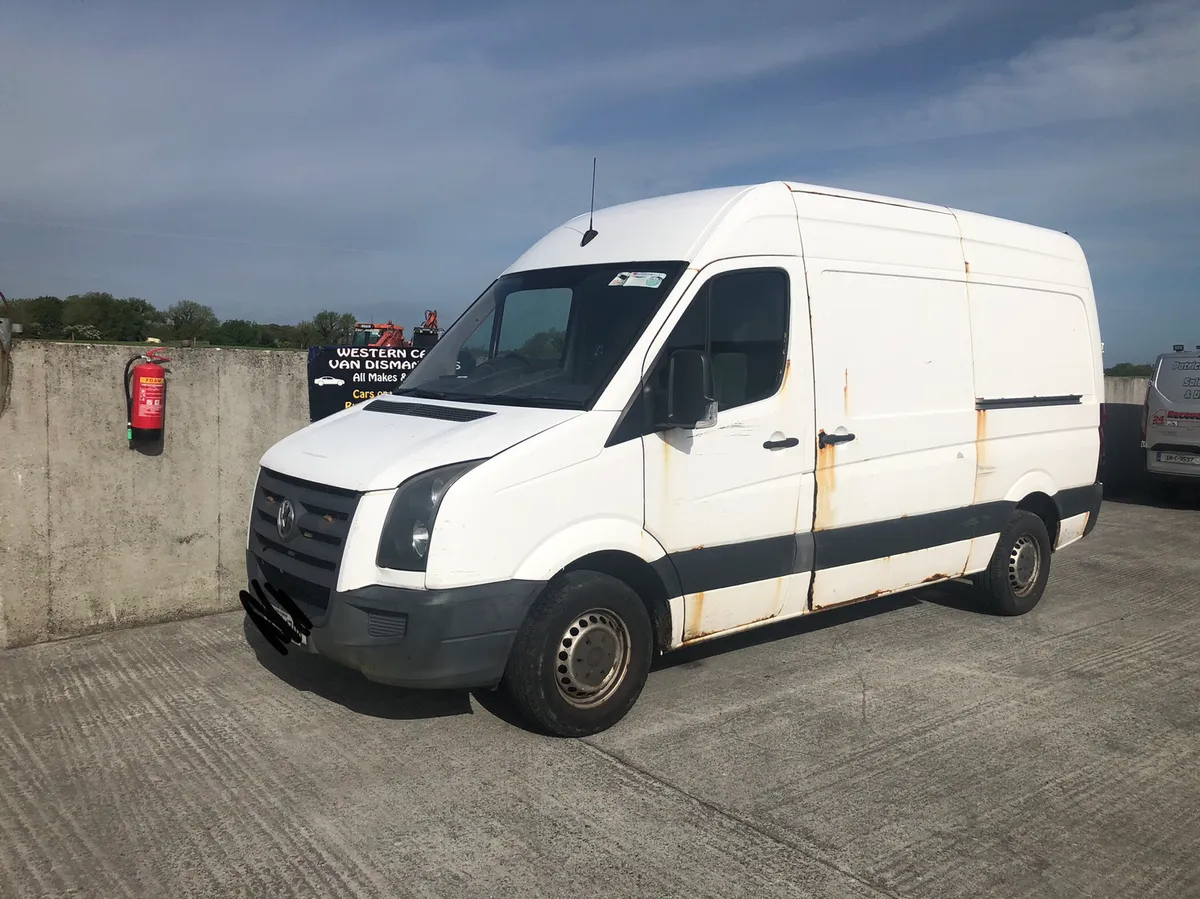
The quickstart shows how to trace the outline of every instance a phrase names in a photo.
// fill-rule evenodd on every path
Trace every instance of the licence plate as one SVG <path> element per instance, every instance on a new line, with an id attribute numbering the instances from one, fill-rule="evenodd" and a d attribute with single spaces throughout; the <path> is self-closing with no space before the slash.
<path id="1" fill-rule="evenodd" d="M 1157 461 L 1166 463 L 1179 464 L 1184 464 L 1200 466 L 1200 455 L 1185 454 L 1181 453 L 1165 452 L 1159 451 L 1156 455 Z"/>
<path id="2" fill-rule="evenodd" d="M 278 603 L 270 598 L 271 607 L 297 635 L 301 646 L 307 646 L 307 635 L 297 628 L 291 615 Z"/>

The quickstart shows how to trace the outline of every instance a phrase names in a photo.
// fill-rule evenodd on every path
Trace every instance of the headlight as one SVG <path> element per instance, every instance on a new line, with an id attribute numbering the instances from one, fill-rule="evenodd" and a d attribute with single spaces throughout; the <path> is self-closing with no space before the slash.
<path id="1" fill-rule="evenodd" d="M 392 500 L 378 545 L 376 563 L 379 567 L 411 571 L 425 571 L 435 519 L 442 500 L 452 483 L 484 460 L 475 460 L 434 469 L 418 475 L 401 484 Z"/>

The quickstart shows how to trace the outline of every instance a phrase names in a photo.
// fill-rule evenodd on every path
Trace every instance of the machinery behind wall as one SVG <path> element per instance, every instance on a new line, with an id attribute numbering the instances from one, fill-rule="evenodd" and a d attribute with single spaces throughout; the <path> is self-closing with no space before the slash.
<path id="1" fill-rule="evenodd" d="M 391 321 L 384 323 L 356 323 L 351 342 L 352 346 L 387 347 L 394 348 L 403 347 L 427 348 L 436 344 L 441 332 L 438 323 L 437 310 L 426 310 L 424 323 L 413 330 L 413 339 L 405 340 L 403 326 L 396 325 Z"/>
<path id="2" fill-rule="evenodd" d="M 358 322 L 348 345 L 310 347 L 307 372 L 310 421 L 315 421 L 378 395 L 391 393 L 403 381 L 429 348 L 437 343 L 441 334 L 436 310 L 426 310 L 423 324 L 413 329 L 412 340 L 406 339 L 403 327 L 389 321 L 385 323 Z"/>

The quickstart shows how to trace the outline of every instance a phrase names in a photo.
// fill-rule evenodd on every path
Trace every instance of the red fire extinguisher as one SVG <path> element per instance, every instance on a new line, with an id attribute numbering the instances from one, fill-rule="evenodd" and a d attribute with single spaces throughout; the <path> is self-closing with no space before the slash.
<path id="1" fill-rule="evenodd" d="M 170 358 L 160 356 L 161 350 L 154 349 L 130 359 L 126 364 L 124 380 L 127 405 L 127 439 L 132 447 L 133 442 L 157 441 L 163 436 L 165 408 L 165 372 L 162 366 Z"/>

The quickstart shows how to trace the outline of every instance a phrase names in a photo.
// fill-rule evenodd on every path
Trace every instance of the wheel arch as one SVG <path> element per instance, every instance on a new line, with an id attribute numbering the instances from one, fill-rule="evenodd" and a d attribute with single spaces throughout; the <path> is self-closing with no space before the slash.
<path id="1" fill-rule="evenodd" d="M 664 652 L 671 644 L 674 624 L 670 604 L 670 597 L 681 595 L 678 575 L 660 543 L 637 523 L 619 518 L 592 519 L 561 531 L 532 551 L 517 568 L 514 577 L 550 582 L 569 572 L 591 570 L 610 575 L 625 583 L 641 598 L 651 616 L 657 649 Z"/>
<path id="2" fill-rule="evenodd" d="M 1028 472 L 1014 483 L 1004 499 L 1015 503 L 1015 510 L 1029 511 L 1041 518 L 1046 527 L 1052 547 L 1056 547 L 1061 519 L 1061 512 L 1054 498 L 1057 491 L 1054 478 L 1047 471 L 1036 470 Z"/>
<path id="3" fill-rule="evenodd" d="M 665 652 L 672 644 L 673 622 L 669 599 L 671 592 L 661 572 L 665 559 L 658 565 L 654 565 L 634 554 L 623 550 L 600 550 L 585 555 L 563 567 L 558 575 L 563 575 L 578 571 L 594 571 L 608 575 L 622 581 L 634 591 L 645 605 L 650 615 L 654 636 L 656 651 Z"/>
<path id="4" fill-rule="evenodd" d="M 1057 546 L 1061 521 L 1061 513 L 1057 504 L 1051 496 L 1041 490 L 1026 495 L 1016 504 L 1016 510 L 1030 512 L 1041 518 L 1046 527 L 1052 550 Z"/>

